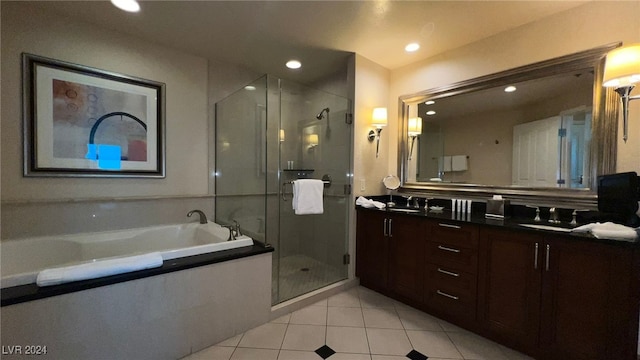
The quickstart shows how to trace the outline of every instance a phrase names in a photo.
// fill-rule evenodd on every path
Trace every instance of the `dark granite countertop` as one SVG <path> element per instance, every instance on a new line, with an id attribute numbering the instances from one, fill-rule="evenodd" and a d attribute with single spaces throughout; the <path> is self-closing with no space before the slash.
<path id="1" fill-rule="evenodd" d="M 126 273 L 93 279 L 73 282 L 58 285 L 43 287 L 39 287 L 35 284 L 30 284 L 17 286 L 6 288 L 0 290 L 1 302 L 1 306 L 6 306 L 39 299 L 85 290 L 143 278 L 222 262 L 257 255 L 275 251 L 272 247 L 265 247 L 254 241 L 254 245 L 250 246 L 197 255 L 164 261 L 161 267 Z"/>
<path id="2" fill-rule="evenodd" d="M 538 222 L 534 221 L 535 213 L 535 209 L 526 209 L 523 214 L 522 208 L 513 212 L 517 215 L 507 217 L 504 219 L 494 219 L 485 217 L 484 204 L 474 204 L 470 214 L 463 214 L 451 211 L 451 208 L 446 208 L 441 211 L 426 210 L 422 207 L 416 208 L 403 206 L 381 209 L 356 206 L 357 209 L 366 211 L 381 212 L 392 214 L 420 217 L 435 220 L 440 220 L 450 224 L 458 225 L 471 224 L 496 227 L 528 232 L 533 232 L 538 234 L 568 237 L 576 240 L 596 242 L 626 247 L 640 247 L 640 242 L 637 240 L 633 242 L 620 240 L 600 239 L 595 237 L 589 233 L 583 232 L 568 232 L 553 230 L 539 229 L 523 226 L 523 224 L 548 226 L 558 228 L 571 229 L 591 222 L 584 219 L 579 219 L 577 225 L 573 226 L 569 224 L 571 217 L 570 212 L 567 220 L 566 215 L 560 217 L 562 221 L 560 224 L 552 224 L 547 221 L 548 217 L 541 216 L 542 220 Z M 436 205 L 444 206 L 445 205 L 441 202 Z M 429 203 L 430 207 L 432 203 L 430 199 Z"/>

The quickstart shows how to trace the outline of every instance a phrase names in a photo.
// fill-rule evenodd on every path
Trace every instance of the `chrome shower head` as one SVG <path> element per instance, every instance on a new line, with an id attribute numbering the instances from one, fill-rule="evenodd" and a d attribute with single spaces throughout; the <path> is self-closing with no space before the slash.
<path id="1" fill-rule="evenodd" d="M 316 119 L 320 120 L 324 118 L 324 114 L 326 113 L 328 114 L 330 110 L 328 107 L 323 109 L 322 108 L 321 112 L 316 115 Z"/>

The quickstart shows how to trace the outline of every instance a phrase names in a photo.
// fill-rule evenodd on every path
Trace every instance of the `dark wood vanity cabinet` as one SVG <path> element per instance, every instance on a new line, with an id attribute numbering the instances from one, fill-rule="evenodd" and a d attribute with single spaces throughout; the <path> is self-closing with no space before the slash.
<path id="1" fill-rule="evenodd" d="M 399 215 L 389 217 L 388 233 L 389 239 L 389 289 L 396 294 L 415 302 L 421 302 L 422 299 L 424 279 L 423 275 L 424 263 L 424 251 L 426 232 L 426 223 L 419 218 L 409 216 Z"/>
<path id="2" fill-rule="evenodd" d="M 521 348 L 531 351 L 535 350 L 539 341 L 539 331 L 540 315 L 542 266 L 544 262 L 544 239 L 538 235 L 501 229 L 483 228 L 480 232 L 480 246 L 478 319 L 482 327 L 489 331 L 495 336 Z"/>
<path id="3" fill-rule="evenodd" d="M 389 240 L 387 233 L 388 218 L 385 212 L 368 211 L 358 210 L 357 214 L 356 235 L 357 233 L 356 250 L 356 274 L 359 278 L 362 285 L 377 291 L 384 292 L 388 291 L 388 272 Z"/>
<path id="4" fill-rule="evenodd" d="M 364 213 L 358 210 L 357 225 L 356 273 L 363 285 L 382 292 L 391 291 L 404 298 L 414 301 L 422 301 L 424 252 L 425 223 L 419 218 L 384 212 L 371 211 Z"/>
<path id="5" fill-rule="evenodd" d="M 424 302 L 427 307 L 440 314 L 445 314 L 462 322 L 475 322 L 476 310 L 478 243 L 478 226 L 471 224 L 453 224 L 442 221 L 428 221 L 429 229 L 426 247 L 426 263 L 423 268 L 425 272 L 425 291 Z"/>
<path id="6" fill-rule="evenodd" d="M 357 209 L 356 272 L 362 285 L 410 304 L 458 325 L 541 359 L 548 360 L 595 359 L 636 360 L 640 295 L 640 258 L 637 245 L 598 242 L 573 236 L 520 230 L 494 226 L 474 224 L 379 211 Z"/>
<path id="7" fill-rule="evenodd" d="M 637 279 L 633 278 L 635 257 L 633 249 L 618 246 L 579 240 L 565 236 L 541 235 L 487 227 L 480 230 L 480 253 L 478 299 L 478 319 L 481 327 L 491 336 L 543 359 L 635 359 L 637 339 Z"/>

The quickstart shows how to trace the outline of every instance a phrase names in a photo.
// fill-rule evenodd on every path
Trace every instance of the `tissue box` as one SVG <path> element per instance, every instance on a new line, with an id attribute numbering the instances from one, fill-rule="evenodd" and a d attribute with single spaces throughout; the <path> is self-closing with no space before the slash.
<path id="1" fill-rule="evenodd" d="M 503 219 L 510 215 L 510 204 L 509 200 L 499 199 L 500 200 L 494 199 L 488 199 L 487 202 L 485 217 L 488 218 L 494 218 Z"/>

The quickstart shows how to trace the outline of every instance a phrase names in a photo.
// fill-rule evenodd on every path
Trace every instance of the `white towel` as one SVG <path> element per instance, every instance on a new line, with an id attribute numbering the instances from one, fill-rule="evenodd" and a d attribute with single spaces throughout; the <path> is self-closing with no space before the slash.
<path id="1" fill-rule="evenodd" d="M 50 286 L 75 281 L 91 279 L 141 270 L 158 267 L 162 265 L 163 261 L 161 254 L 157 252 L 127 257 L 101 260 L 87 263 L 63 267 L 47 269 L 40 272 L 37 277 L 36 282 L 38 286 Z"/>
<path id="2" fill-rule="evenodd" d="M 442 170 L 440 171 L 448 172 L 452 171 L 452 157 L 450 156 L 444 156 L 440 158 L 441 163 L 439 167 Z"/>
<path id="3" fill-rule="evenodd" d="M 361 196 L 356 199 L 356 205 L 358 205 L 367 208 L 371 208 L 375 207 L 379 209 L 382 209 L 386 207 L 384 203 L 370 199 L 365 198 Z"/>
<path id="4" fill-rule="evenodd" d="M 301 179 L 293 181 L 293 195 L 292 206 L 296 215 L 319 214 L 323 214 L 323 194 L 324 184 L 322 180 L 310 179 Z"/>
<path id="5" fill-rule="evenodd" d="M 451 157 L 451 170 L 454 171 L 463 171 L 467 170 L 467 155 L 457 155 Z"/>
<path id="6" fill-rule="evenodd" d="M 634 242 L 638 237 L 638 229 L 636 229 L 622 225 L 609 222 L 604 223 L 593 223 L 584 225 L 573 229 L 574 232 L 590 232 L 595 237 L 601 239 L 605 239 L 629 241 Z"/>

